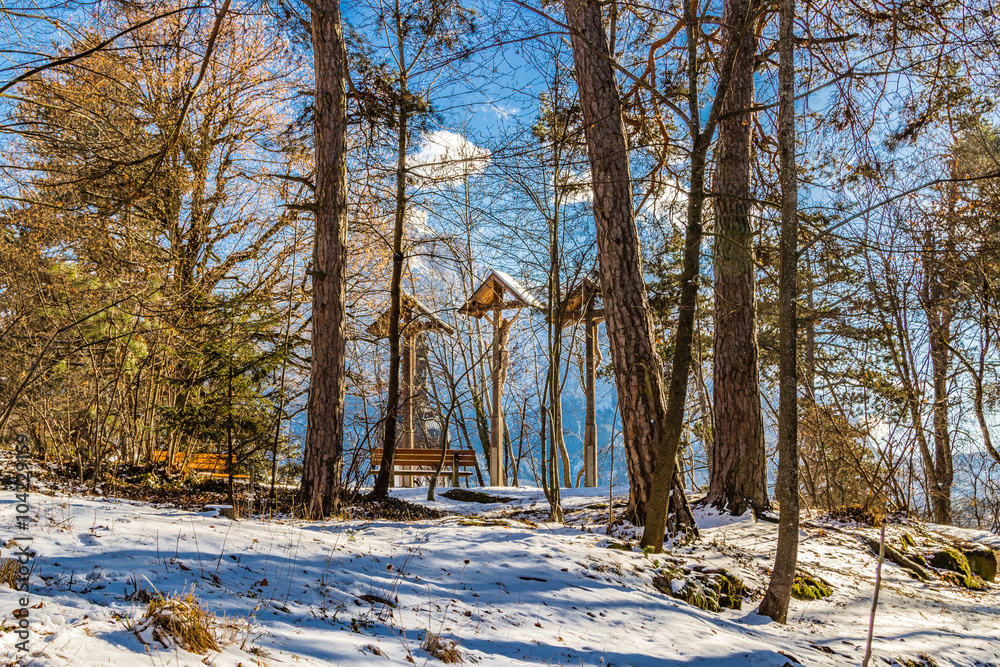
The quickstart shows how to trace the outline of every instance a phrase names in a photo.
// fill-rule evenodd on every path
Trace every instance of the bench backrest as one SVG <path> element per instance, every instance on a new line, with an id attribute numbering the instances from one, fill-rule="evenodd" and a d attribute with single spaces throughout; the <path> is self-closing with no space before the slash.
<path id="1" fill-rule="evenodd" d="M 227 457 L 209 453 L 195 453 L 190 455 L 187 465 L 188 469 L 199 471 L 205 471 L 226 470 L 227 464 Z M 155 462 L 165 461 L 167 452 L 163 451 L 158 451 L 153 454 L 152 460 Z M 174 466 L 181 465 L 184 460 L 184 454 L 179 452 L 174 455 Z"/>
<path id="2" fill-rule="evenodd" d="M 436 467 L 441 459 L 442 449 L 408 449 L 396 448 L 394 456 L 394 466 L 409 466 Z M 450 466 L 454 460 L 455 455 L 458 454 L 458 465 L 462 467 L 473 467 L 476 463 L 476 453 L 472 450 L 449 450 L 444 463 Z M 380 448 L 372 451 L 371 459 L 372 465 L 379 465 L 384 451 Z"/>

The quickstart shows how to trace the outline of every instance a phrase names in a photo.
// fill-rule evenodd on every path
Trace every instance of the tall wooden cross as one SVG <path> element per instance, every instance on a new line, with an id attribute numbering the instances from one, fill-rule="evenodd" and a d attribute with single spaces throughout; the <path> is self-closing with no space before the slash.
<path id="1" fill-rule="evenodd" d="M 478 318 L 491 315 L 494 330 L 491 366 L 492 393 L 490 411 L 489 477 L 491 486 L 502 486 L 506 485 L 504 438 L 504 420 L 502 408 L 503 387 L 509 361 L 506 348 L 510 327 L 514 318 L 503 320 L 503 312 L 511 308 L 519 310 L 527 306 L 541 309 L 541 304 L 508 274 L 492 269 L 479 286 L 460 309 L 461 313 Z"/>
<path id="2" fill-rule="evenodd" d="M 414 414 L 415 392 L 414 375 L 416 364 L 416 339 L 418 334 L 425 331 L 441 331 L 450 335 L 454 333 L 454 329 L 431 311 L 412 295 L 405 292 L 401 293 L 401 309 L 402 325 L 400 329 L 402 347 L 401 351 L 402 379 L 400 391 L 403 416 L 403 428 L 400 448 L 407 449 L 414 449 Z M 386 338 L 388 334 L 391 309 L 386 309 L 366 331 L 377 339 Z M 403 484 L 407 487 L 412 486 L 413 477 L 403 476 Z"/>
<path id="3" fill-rule="evenodd" d="M 563 327 L 583 320 L 585 327 L 585 342 L 586 360 L 585 375 L 586 415 L 584 439 L 584 483 L 586 487 L 597 487 L 597 442 L 596 419 L 596 368 L 602 360 L 598 340 L 598 326 L 604 319 L 604 310 L 596 308 L 601 289 L 595 280 L 585 277 L 568 292 L 562 306 L 563 318 Z"/>

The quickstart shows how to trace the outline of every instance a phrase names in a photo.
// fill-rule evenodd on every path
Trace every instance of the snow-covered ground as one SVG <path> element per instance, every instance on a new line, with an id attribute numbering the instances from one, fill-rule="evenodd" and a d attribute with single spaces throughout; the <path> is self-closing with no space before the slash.
<path id="1" fill-rule="evenodd" d="M 22 594 L 0 583 L 0 610 L 4 619 L 0 653 L 10 665 L 275 665 L 436 664 L 422 647 L 425 630 L 455 642 L 464 662 L 488 665 L 859 665 L 863 654 L 876 562 L 855 535 L 877 536 L 873 528 L 805 521 L 801 534 L 801 566 L 833 584 L 833 595 L 820 601 L 792 601 L 788 625 L 777 625 L 753 613 L 767 580 L 776 538 L 776 525 L 700 514 L 701 541 L 655 557 L 607 547 L 624 539 L 607 535 L 609 489 L 564 490 L 568 525 L 544 523 L 545 505 L 538 489 L 484 489 L 515 499 L 504 504 L 459 503 L 440 498 L 432 506 L 455 513 L 445 518 L 411 523 L 350 521 L 323 522 L 240 520 L 106 499 L 33 495 L 35 523 L 29 528 L 37 564 L 30 591 L 30 654 L 17 653 L 11 613 Z M 943 665 L 1000 665 L 1000 585 L 976 594 L 936 578 L 923 584 L 886 562 L 874 641 L 875 664 L 924 655 Z M 141 640 L 134 631 L 145 611 L 135 588 L 170 593 L 193 589 L 194 594 L 223 621 L 223 650 L 203 656 Z M 705 612 L 660 593 L 651 583 L 659 567 L 667 562 L 686 567 L 724 567 L 740 575 L 752 590 L 741 611 Z M 0 507 L 4 557 L 11 554 L 16 497 L 3 491 Z M 890 542 L 906 531 L 919 542 L 939 537 L 936 526 L 891 527 Z M 425 505 L 426 489 L 397 489 L 394 494 Z M 996 542 L 997 536 L 946 529 L 950 536 Z M 625 488 L 614 489 L 615 505 L 625 502 Z"/>

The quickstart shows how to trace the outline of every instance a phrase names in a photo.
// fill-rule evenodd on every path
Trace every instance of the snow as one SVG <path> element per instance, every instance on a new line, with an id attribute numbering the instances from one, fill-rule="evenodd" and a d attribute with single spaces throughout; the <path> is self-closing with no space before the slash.
<path id="1" fill-rule="evenodd" d="M 514 278 L 509 274 L 496 269 L 492 269 L 491 274 L 495 275 L 506 287 L 510 291 L 518 298 L 525 302 L 527 305 L 537 309 L 543 309 L 542 304 L 533 296 Z M 491 276 L 488 275 L 483 282 L 486 282 Z"/>
<path id="2" fill-rule="evenodd" d="M 153 665 L 398 665 L 409 657 L 418 665 L 438 663 L 420 647 L 425 630 L 455 641 L 466 662 L 487 665 L 786 665 L 859 665 L 863 654 L 876 562 L 855 535 L 876 536 L 874 529 L 805 521 L 801 533 L 801 566 L 833 584 L 834 595 L 821 601 L 792 601 L 788 625 L 778 625 L 753 613 L 765 585 L 776 541 L 777 525 L 743 516 L 731 521 L 699 509 L 702 540 L 659 556 L 606 548 L 629 538 L 629 531 L 606 532 L 609 510 L 620 516 L 626 500 L 625 488 L 562 490 L 568 524 L 545 522 L 546 504 L 539 489 L 489 488 L 480 491 L 515 498 L 506 504 L 456 503 L 440 497 L 428 504 L 425 488 L 395 489 L 396 495 L 454 513 L 444 518 L 417 522 L 367 521 L 230 520 L 201 513 L 111 499 L 34 495 L 36 521 L 30 531 L 38 565 L 30 584 L 30 654 L 16 654 L 14 632 L 0 633 L 0 655 L 36 666 Z M 930 655 L 941 665 L 1000 665 L 999 586 L 977 594 L 936 579 L 921 584 L 887 561 L 876 622 L 874 652 L 877 660 Z M 226 620 L 221 651 L 204 656 L 152 642 L 148 628 L 139 639 L 145 605 L 134 598 L 136 588 L 169 593 L 191 590 L 209 610 Z M 755 591 L 741 611 L 705 612 L 658 592 L 651 583 L 659 565 L 668 558 L 698 568 L 723 567 L 737 573 Z M 993 536 L 941 526 L 891 526 L 890 540 L 908 530 L 914 537 L 950 535 L 964 539 L 998 540 Z M 0 498 L 4 535 L 14 535 L 15 494 L 5 491 Z M 7 624 L 21 594 L 0 584 L 0 604 Z M 3 556 L 16 546 L 6 542 Z"/>

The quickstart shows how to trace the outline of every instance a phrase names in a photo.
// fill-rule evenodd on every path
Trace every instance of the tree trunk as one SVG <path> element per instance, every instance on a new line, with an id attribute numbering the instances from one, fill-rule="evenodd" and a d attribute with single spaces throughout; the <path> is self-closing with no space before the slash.
<path id="1" fill-rule="evenodd" d="M 572 46 L 591 169 L 594 212 L 602 289 L 606 314 L 606 326 L 622 418 L 624 442 L 630 486 L 628 518 L 637 524 L 644 524 L 654 465 L 666 422 L 662 364 L 653 346 L 652 328 L 633 207 L 629 160 L 622 120 L 621 98 L 612 66 L 606 59 L 609 55 L 607 35 L 603 24 L 601 4 L 595 0 L 565 0 L 565 14 L 572 31 Z"/>
<path id="2" fill-rule="evenodd" d="M 726 0 L 723 15 L 722 42 L 739 41 L 732 76 L 719 123 L 714 184 L 716 193 L 714 201 L 716 233 L 713 251 L 715 307 L 713 382 L 714 418 L 714 443 L 707 504 L 739 516 L 751 507 L 756 513 L 768 508 L 766 461 L 760 393 L 755 295 L 755 270 L 751 216 L 750 158 L 754 113 L 749 111 L 754 104 L 754 66 L 758 45 L 756 31 L 738 28 L 745 20 L 737 12 L 755 13 L 758 4 L 755 0 L 748 5 L 740 0 Z"/>
<path id="3" fill-rule="evenodd" d="M 562 317 L 559 304 L 561 297 L 558 280 L 558 265 L 556 239 L 556 232 L 552 231 L 552 263 L 550 267 L 548 354 L 549 352 L 548 380 L 550 400 L 549 405 L 550 417 L 549 421 L 550 465 L 551 475 L 549 488 L 550 496 L 550 520 L 561 523 L 563 519 L 561 501 L 559 471 L 559 456 L 565 448 L 563 440 L 560 369 L 562 353 L 561 336 Z M 566 469 L 567 461 L 563 457 L 562 462 L 564 476 L 568 477 Z"/>
<path id="4" fill-rule="evenodd" d="M 794 34 L 795 0 L 780 0 L 779 53 L 779 104 L 778 135 L 782 208 L 781 213 L 779 303 L 779 422 L 778 426 L 779 466 L 776 491 L 780 505 L 779 533 L 774 566 L 769 584 L 757 612 L 781 623 L 785 623 L 796 569 L 799 526 L 798 456 L 797 449 L 798 416 L 797 375 L 797 248 L 798 222 L 797 175 L 796 171 Z"/>
<path id="5" fill-rule="evenodd" d="M 301 499 L 309 515 L 328 516 L 338 508 L 343 460 L 346 324 L 345 320 L 347 201 L 346 174 L 346 87 L 347 59 L 342 30 L 339 0 L 315 0 L 311 17 L 315 78 L 315 168 L 316 174 L 314 255 L 313 259 L 312 344 L 311 373 L 307 411 L 308 419 L 301 487 Z"/>
<path id="6" fill-rule="evenodd" d="M 596 487 L 598 482 L 597 469 L 596 395 L 596 358 L 598 354 L 598 325 L 593 313 L 593 298 L 587 302 L 585 318 L 585 386 L 586 404 L 584 450 L 585 487 Z"/>
<path id="7" fill-rule="evenodd" d="M 947 342 L 951 334 L 951 317 L 950 306 L 946 303 L 934 302 L 928 314 L 935 320 L 931 322 L 930 351 L 934 396 L 934 402 L 932 412 L 935 449 L 935 484 L 931 491 L 931 499 L 935 523 L 949 524 L 951 520 L 951 490 L 954 474 L 949 428 L 948 407 L 948 389 L 947 385 L 950 366 L 950 355 Z"/>
<path id="8" fill-rule="evenodd" d="M 702 437 L 709 468 L 711 468 L 714 451 L 713 416 L 714 412 L 708 398 L 708 392 L 704 377 L 701 359 L 692 359 L 695 380 L 694 384 L 698 400 L 700 413 L 699 418 L 702 430 Z"/>
<path id="9" fill-rule="evenodd" d="M 234 478 L 235 472 L 234 444 L 233 439 L 233 419 L 232 380 L 232 366 L 234 362 L 232 355 L 230 357 L 227 378 L 227 460 L 226 468 L 227 474 L 227 501 L 233 508 L 234 516 L 238 516 L 238 511 L 236 503 Z M 232 339 L 232 332 L 230 332 L 230 339 Z"/>
<path id="10" fill-rule="evenodd" d="M 390 287 L 390 311 L 388 337 L 389 347 L 389 373 L 385 414 L 383 422 L 383 453 L 377 478 L 371 494 L 376 498 L 386 497 L 393 478 L 393 464 L 397 441 L 397 426 L 400 398 L 400 346 L 401 286 L 404 258 L 402 246 L 406 205 L 406 157 L 408 133 L 408 112 L 405 103 L 408 94 L 405 62 L 404 58 L 402 18 L 397 6 L 396 15 L 399 66 L 400 106 L 397 121 L 397 155 L 395 209 L 392 253 L 392 269 Z"/>

